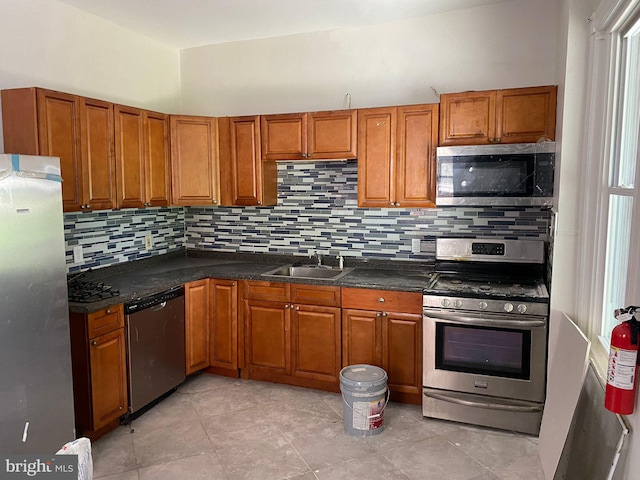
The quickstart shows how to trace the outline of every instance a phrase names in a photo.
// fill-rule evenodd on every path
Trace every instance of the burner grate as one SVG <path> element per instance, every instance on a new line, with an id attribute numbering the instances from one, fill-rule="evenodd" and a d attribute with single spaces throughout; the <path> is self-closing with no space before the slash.
<path id="1" fill-rule="evenodd" d="M 111 285 L 106 285 L 102 282 L 94 282 L 90 281 L 84 282 L 77 281 L 77 279 L 74 279 L 68 282 L 68 299 L 70 302 L 85 303 L 89 303 L 117 296 L 119 296 L 119 290 L 113 289 Z"/>

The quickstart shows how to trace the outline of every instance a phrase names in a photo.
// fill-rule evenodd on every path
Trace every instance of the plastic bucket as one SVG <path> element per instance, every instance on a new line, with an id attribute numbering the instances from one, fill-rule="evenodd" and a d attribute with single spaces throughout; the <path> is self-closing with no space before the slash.
<path id="1" fill-rule="evenodd" d="M 369 436 L 381 433 L 384 428 L 384 410 L 388 402 L 387 373 L 379 367 L 363 364 L 344 367 L 339 373 L 340 387 L 343 399 L 343 420 L 345 432 L 355 436 Z"/>

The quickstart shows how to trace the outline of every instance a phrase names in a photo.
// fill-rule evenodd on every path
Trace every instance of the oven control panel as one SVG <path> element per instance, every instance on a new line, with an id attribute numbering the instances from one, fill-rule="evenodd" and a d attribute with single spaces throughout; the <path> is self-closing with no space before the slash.
<path id="1" fill-rule="evenodd" d="M 434 295 L 423 295 L 423 306 L 427 307 L 451 310 L 453 312 L 471 311 L 513 315 L 548 316 L 548 306 L 547 302 L 541 303 L 498 300 L 492 299 L 479 299 L 456 297 L 450 297 Z"/>
<path id="2" fill-rule="evenodd" d="M 504 256 L 505 252 L 505 243 L 481 243 L 473 242 L 472 245 L 472 254 L 477 255 L 493 255 Z"/>

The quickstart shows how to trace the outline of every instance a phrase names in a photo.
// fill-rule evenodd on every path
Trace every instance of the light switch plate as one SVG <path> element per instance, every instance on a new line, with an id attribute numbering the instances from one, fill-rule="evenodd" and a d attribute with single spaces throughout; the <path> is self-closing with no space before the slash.
<path id="1" fill-rule="evenodd" d="M 83 263 L 84 262 L 83 253 L 83 249 L 82 245 L 78 245 L 73 247 L 73 259 L 75 264 Z"/>
<path id="2" fill-rule="evenodd" d="M 145 250 L 149 251 L 150 250 L 153 248 L 153 239 L 151 235 L 147 235 L 144 237 L 145 243 Z"/>
<path id="3" fill-rule="evenodd" d="M 421 251 L 421 240 L 419 239 L 412 239 L 411 243 L 412 247 L 411 246 L 412 253 L 420 253 Z"/>

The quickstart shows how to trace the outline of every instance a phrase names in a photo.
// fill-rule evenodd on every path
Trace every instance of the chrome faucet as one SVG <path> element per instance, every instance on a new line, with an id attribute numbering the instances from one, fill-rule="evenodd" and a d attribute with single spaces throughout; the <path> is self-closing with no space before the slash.
<path id="1" fill-rule="evenodd" d="M 321 255 L 316 252 L 318 251 L 313 251 L 309 253 L 309 258 L 313 260 L 314 258 L 317 262 L 317 266 L 322 266 L 322 259 Z"/>

